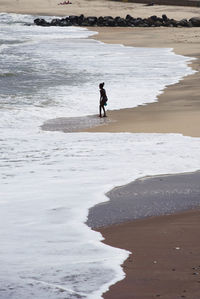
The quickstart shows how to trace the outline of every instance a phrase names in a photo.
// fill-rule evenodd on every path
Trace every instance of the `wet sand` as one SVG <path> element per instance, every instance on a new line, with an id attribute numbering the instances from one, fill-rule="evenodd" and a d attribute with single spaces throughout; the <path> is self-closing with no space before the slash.
<path id="1" fill-rule="evenodd" d="M 107 244 L 121 248 L 125 248 L 133 253 L 123 266 L 126 273 L 126 278 L 110 288 L 110 291 L 104 294 L 104 298 L 119 299 L 146 299 L 155 298 L 174 299 L 181 298 L 198 299 L 200 291 L 200 235 L 199 230 L 200 214 L 198 210 L 171 215 L 153 217 L 112 225 L 99 229 L 105 238 Z M 199 73 L 184 78 L 179 84 L 167 87 L 156 103 L 131 109 L 108 112 L 110 123 L 93 128 L 89 125 L 86 131 L 127 132 L 162 132 L 179 133 L 200 137 L 200 86 Z M 151 15 L 158 15 L 167 14 L 168 17 L 178 19 L 199 16 L 200 9 L 188 7 L 153 6 L 149 7 L 139 4 L 121 2 L 86 0 L 72 1 L 73 5 L 61 6 L 56 5 L 62 1 L 48 0 L 31 2 L 26 0 L 0 0 L 0 12 L 6 12 L 27 13 L 45 15 L 59 15 L 80 14 L 101 16 L 109 14 L 114 16 L 119 15 L 123 17 L 130 14 L 136 17 L 147 17 Z M 199 70 L 200 44 L 200 28 L 98 28 L 99 34 L 96 38 L 105 42 L 122 44 L 130 46 L 145 47 L 165 47 L 174 48 L 176 53 L 198 58 L 192 65 L 194 69 Z M 177 196 L 184 201 L 184 186 L 182 186 Z M 192 198 L 197 188 L 193 186 L 191 181 L 190 194 Z M 85 130 L 85 120 L 75 120 L 84 123 L 80 130 Z M 78 126 L 71 120 L 71 127 Z M 122 221 L 116 218 L 114 223 Z M 92 123 L 91 119 L 87 119 L 86 122 Z M 161 184 L 158 180 L 157 190 Z M 151 194 L 152 201 L 155 194 Z M 63 119 L 61 125 L 63 130 Z M 168 185 L 171 191 L 171 184 Z M 196 205 L 196 199 L 193 207 Z"/>
<path id="2" fill-rule="evenodd" d="M 109 198 L 109 201 L 101 203 L 91 208 L 89 212 L 87 224 L 93 228 L 103 227 L 111 225 L 138 219 L 169 214 L 174 214 L 182 211 L 194 209 L 200 207 L 200 172 L 196 172 L 192 173 L 189 173 L 148 177 L 141 178 L 124 186 L 115 187 L 105 195 Z"/>
<path id="3" fill-rule="evenodd" d="M 90 209 L 87 224 L 94 229 L 102 233 L 105 239 L 105 243 L 120 248 L 126 249 L 132 253 L 126 261 L 123 266 L 126 275 L 125 279 L 112 286 L 109 291 L 103 295 L 104 299 L 146 299 L 155 298 L 172 299 L 183 298 L 198 299 L 200 290 L 200 241 L 199 243 L 200 235 L 199 227 L 200 215 L 200 172 L 182 174 L 147 177 L 140 179 L 124 186 L 117 187 L 106 194 L 110 199 L 108 202 L 102 203 Z"/>
<path id="4" fill-rule="evenodd" d="M 84 129 L 89 130 L 87 129 L 92 128 L 109 123 L 112 121 L 108 118 L 99 118 L 98 115 L 89 115 L 91 116 L 77 117 L 71 117 L 65 118 L 67 117 L 51 119 L 45 122 L 41 127 L 42 130 L 49 131 L 60 131 L 66 133 L 83 131 Z"/>
<path id="5" fill-rule="evenodd" d="M 117 247 L 129 250 L 132 253 L 126 261 L 123 266 L 126 275 L 125 279 L 110 287 L 110 290 L 102 297 L 105 299 L 153 299 L 157 298 L 168 299 L 188 298 L 189 299 L 198 299 L 200 292 L 200 233 L 199 229 L 200 217 L 200 210 L 196 210 L 173 215 L 154 217 L 115 225 L 105 228 L 99 229 L 105 238 L 105 243 Z"/>

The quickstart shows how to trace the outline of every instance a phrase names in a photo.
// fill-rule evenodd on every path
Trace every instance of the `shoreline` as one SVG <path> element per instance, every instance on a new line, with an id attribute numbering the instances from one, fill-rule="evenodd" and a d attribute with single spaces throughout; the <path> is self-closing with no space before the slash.
<path id="1" fill-rule="evenodd" d="M 46 130 L 57 130 L 65 132 L 70 132 L 69 127 L 74 132 L 114 132 L 147 133 L 177 133 L 193 137 L 200 137 L 200 104 L 199 99 L 200 89 L 197 84 L 200 80 L 200 53 L 198 53 L 198 42 L 200 42 L 200 30 L 197 28 L 116 28 L 102 28 L 86 27 L 90 30 L 95 30 L 99 33 L 88 38 L 111 44 L 121 44 L 127 46 L 140 47 L 173 48 L 174 53 L 196 59 L 187 64 L 197 73 L 185 76 L 177 83 L 172 85 L 166 86 L 155 102 L 141 105 L 134 108 L 129 108 L 117 110 L 107 110 L 108 119 L 105 122 L 96 118 L 96 114 L 80 118 L 73 118 L 74 127 L 71 126 L 72 122 L 72 118 L 52 119 L 43 124 L 42 128 Z M 186 44 L 184 39 L 190 37 L 190 44 Z M 164 39 L 163 32 L 167 33 L 167 38 Z M 133 34 L 136 39 L 132 40 Z M 62 124 L 59 123 L 62 119 Z M 155 33 L 155 36 L 151 36 Z"/>
<path id="2" fill-rule="evenodd" d="M 200 215 L 198 206 L 190 212 L 189 206 L 185 211 L 169 215 L 156 216 L 129 221 L 128 222 L 118 218 L 118 224 L 108 224 L 108 226 L 95 229 L 101 233 L 105 239 L 105 243 L 112 246 L 128 250 L 132 253 L 122 266 L 126 276 L 123 280 L 110 287 L 109 291 L 102 295 L 104 299 L 147 299 L 159 297 L 167 299 L 184 298 L 197 299 L 199 292 L 199 286 L 200 280 L 198 276 L 200 271 L 199 264 L 199 255 L 200 245 L 197 240 L 199 235 L 198 226 Z M 90 132 L 124 132 L 129 126 L 130 132 L 153 133 L 179 133 L 195 137 L 200 137 L 199 123 L 200 115 L 200 108 L 198 99 L 200 90 L 197 88 L 200 77 L 199 73 L 200 67 L 199 53 L 197 44 L 195 44 L 195 35 L 197 34 L 200 39 L 199 32 L 193 34 L 190 38 L 193 44 L 184 49 L 184 40 L 181 44 L 180 37 L 181 32 L 176 33 L 177 41 L 164 41 L 162 36 L 162 28 L 155 31 L 160 35 L 157 39 L 151 33 L 148 37 L 149 29 L 142 30 L 139 28 L 134 31 L 134 42 L 131 41 L 131 29 L 128 33 L 124 29 L 119 29 L 117 33 L 121 30 L 120 37 L 115 34 L 110 34 L 99 28 L 99 35 L 95 36 L 96 39 L 107 43 L 118 43 L 119 39 L 123 45 L 141 47 L 147 44 L 153 47 L 162 47 L 173 48 L 174 53 L 197 58 L 196 60 L 191 62 L 190 66 L 198 72 L 193 75 L 186 76 L 176 84 L 166 87 L 162 94 L 158 97 L 158 101 L 154 103 L 135 108 L 108 112 L 111 123 L 87 130 Z M 105 203 L 105 209 L 101 209 L 102 205 L 98 212 L 102 217 L 102 211 L 107 211 L 107 203 Z M 108 211 L 109 217 L 112 210 L 112 203 L 109 201 L 111 209 Z M 179 247 L 181 243 L 181 251 L 173 249 Z M 192 104 L 188 103 L 188 98 L 192 100 Z M 182 39 L 187 39 L 184 35 L 184 29 Z M 176 252 L 180 253 L 177 259 Z M 137 119 L 137 125 L 134 124 Z M 169 36 L 171 40 L 173 36 Z"/>
<path id="3" fill-rule="evenodd" d="M 103 242 L 109 245 L 133 252 L 124 263 L 122 267 L 127 276 L 124 279 L 111 286 L 108 292 L 103 294 L 104 299 L 150 299 L 157 298 L 170 299 L 185 298 L 196 299 L 199 297 L 200 281 L 200 273 L 199 252 L 200 248 L 199 239 L 200 235 L 199 231 L 200 209 L 188 211 L 171 215 L 159 216 L 127 222 L 99 229 L 96 230 L 106 238 Z"/>
<path id="4" fill-rule="evenodd" d="M 198 81 L 200 80 L 200 54 L 198 51 L 198 39 L 200 42 L 200 30 L 195 29 L 187 32 L 187 29 L 176 29 L 156 28 L 155 32 L 150 28 L 136 28 L 132 29 L 118 28 L 114 33 L 112 28 L 105 31 L 99 27 L 97 30 L 99 34 L 91 37 L 89 37 L 107 43 L 120 43 L 126 46 L 143 47 L 173 48 L 174 54 L 197 58 L 189 64 L 191 68 L 197 72 L 194 74 L 183 77 L 178 83 L 166 87 L 158 97 L 156 102 L 132 108 L 108 111 L 108 115 L 111 122 L 108 124 L 82 131 L 95 132 L 117 132 L 148 133 L 178 133 L 193 137 L 200 137 L 200 110 Z M 186 43 L 185 39 L 190 36 L 190 44 Z M 132 39 L 132 33 L 134 36 L 134 42 Z M 164 36 L 163 32 L 167 33 Z M 189 97 L 190 103 L 188 101 Z"/>
<path id="5" fill-rule="evenodd" d="M 123 267 L 126 274 L 125 279 L 112 286 L 108 292 L 104 294 L 104 299 L 147 299 L 159 297 L 166 299 L 184 298 L 197 299 L 199 294 L 200 276 L 193 273 L 200 273 L 199 254 L 200 247 L 199 240 L 199 224 L 200 216 L 199 209 L 166 216 L 160 216 L 112 225 L 98 230 L 106 239 L 105 243 L 120 248 L 124 248 L 134 253 L 125 261 Z M 158 102 L 135 108 L 108 112 L 111 123 L 84 131 L 91 132 L 125 132 L 129 127 L 129 132 L 158 133 L 179 133 L 195 137 L 200 137 L 200 132 L 198 128 L 200 124 L 200 105 L 198 101 L 200 92 L 199 83 L 200 75 L 196 74 L 187 76 L 178 83 L 167 87 L 159 97 Z M 132 29 L 124 28 L 116 28 L 112 29 L 104 28 L 92 28 L 99 31 L 99 35 L 93 38 L 110 43 L 118 43 L 130 46 L 150 46 L 174 48 L 175 53 L 198 58 L 190 65 L 200 71 L 199 51 L 200 30 L 196 28 L 188 29 L 188 28 L 173 30 L 165 28 L 136 28 Z M 54 11 L 61 16 L 77 11 L 73 6 L 64 8 L 52 6 L 47 9 L 48 3 L 54 4 L 58 1 L 37 1 L 32 11 L 26 7 L 21 6 L 21 13 L 25 13 L 43 15 L 54 15 Z M 122 7 L 134 9 L 138 7 L 143 14 L 154 14 L 154 11 L 160 11 L 167 14 L 176 14 L 176 7 L 168 7 L 166 11 L 164 6 L 148 8 L 138 5 L 127 3 L 119 3 L 117 13 Z M 190 9 L 182 7 L 179 11 L 189 13 Z M 105 1 L 94 1 L 101 6 L 105 5 Z M 13 12 L 20 13 L 17 4 Z M 121 16 L 127 14 L 127 9 L 123 10 Z M 87 5 L 84 9 L 88 9 L 88 1 L 82 1 Z M 12 1 L 8 0 L 8 4 L 13 5 Z M 106 14 L 100 9 L 99 14 Z M 90 11 L 95 13 L 94 6 Z M 19 4 L 25 1 L 15 1 Z M 187 103 L 189 98 L 192 103 Z"/>
<path id="6" fill-rule="evenodd" d="M 159 96 L 156 102 L 133 108 L 108 111 L 108 121 L 104 126 L 101 121 L 99 127 L 97 121 L 92 128 L 92 122 L 88 123 L 88 127 L 83 119 L 84 126 L 77 129 L 77 131 L 90 132 L 121 132 L 144 133 L 179 133 L 187 136 L 200 137 L 200 107 L 199 100 L 200 88 L 198 87 L 200 78 L 200 55 L 199 51 L 200 31 L 198 27 L 186 28 L 170 28 L 166 27 L 144 28 L 132 28 L 120 27 L 116 28 L 104 27 L 88 27 L 88 29 L 98 31 L 98 36 L 94 34 L 91 38 L 107 43 L 120 44 L 127 46 L 138 47 L 144 47 L 173 48 L 176 54 L 198 58 L 191 63 L 191 67 L 199 72 L 198 73 L 184 77 L 180 82 L 174 85 L 167 86 Z M 148 17 L 152 15 L 162 16 L 164 14 L 171 18 L 180 19 L 185 17 L 189 19 L 190 17 L 199 16 L 200 8 L 190 7 L 157 5 L 148 7 L 143 4 L 119 2 L 112 1 L 88 0 L 77 1 L 71 5 L 60 7 L 56 0 L 46 0 L 42 2 L 38 0 L 32 5 L 26 3 L 26 0 L 16 0 L 15 2 L 8 0 L 6 4 L 0 0 L 0 11 L 3 11 L 19 13 L 55 15 L 62 16 L 72 14 L 101 15 L 106 15 L 108 10 L 111 16 L 119 15 L 124 18 L 129 13 L 135 17 Z M 190 103 L 187 101 L 190 97 Z M 93 5 L 89 6 L 92 1 Z"/>
<path id="7" fill-rule="evenodd" d="M 116 187 L 107 193 L 109 201 L 97 205 L 90 209 L 89 216 L 87 224 L 95 230 L 99 232 L 103 235 L 105 244 L 119 248 L 125 249 L 131 252 L 127 260 L 123 263 L 122 267 L 126 275 L 124 279 L 111 286 L 108 292 L 103 294 L 103 299 L 147 299 L 159 297 L 164 299 L 187 298 L 194 299 L 198 298 L 200 284 L 200 266 L 199 259 L 200 245 L 199 241 L 200 233 L 198 228 L 200 219 L 200 205 L 199 196 L 200 192 L 199 183 L 200 172 L 188 173 L 145 177 L 123 186 Z"/>
<path id="8" fill-rule="evenodd" d="M 199 183 L 200 179 L 200 171 L 197 171 L 189 173 L 182 173 L 162 175 L 158 175 L 139 178 L 132 182 L 125 185 L 115 187 L 105 194 L 110 199 L 97 205 L 89 209 L 88 219 L 86 223 L 91 228 L 96 230 L 122 223 L 126 223 L 130 221 L 134 221 L 155 217 L 159 217 L 163 215 L 171 215 L 195 209 L 200 209 L 200 187 Z"/>

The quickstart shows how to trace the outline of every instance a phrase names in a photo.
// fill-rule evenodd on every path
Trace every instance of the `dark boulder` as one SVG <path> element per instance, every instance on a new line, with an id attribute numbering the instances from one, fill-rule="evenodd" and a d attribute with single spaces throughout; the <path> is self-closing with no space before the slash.
<path id="1" fill-rule="evenodd" d="M 151 17 L 150 17 L 146 19 L 146 23 L 150 26 L 154 25 L 154 23 L 155 23 Z"/>
<path id="2" fill-rule="evenodd" d="M 81 25 L 82 26 L 86 26 L 84 27 L 90 26 L 87 20 L 88 19 L 84 19 Z"/>
<path id="3" fill-rule="evenodd" d="M 163 23 L 158 20 L 156 21 L 154 22 L 156 23 L 154 23 L 156 27 L 159 27 L 163 25 Z"/>
<path id="4" fill-rule="evenodd" d="M 184 27 L 188 27 L 189 25 L 189 21 L 188 23 L 187 19 L 183 19 L 179 21 L 178 24 L 180 26 Z"/>
<path id="5" fill-rule="evenodd" d="M 66 19 L 61 19 L 59 23 L 59 26 L 71 26 L 72 24 L 68 18 L 64 18 Z"/>
<path id="6" fill-rule="evenodd" d="M 128 16 L 127 14 L 125 19 L 128 21 L 134 18 L 132 16 L 128 14 Z"/>
<path id="7" fill-rule="evenodd" d="M 127 23 L 128 24 L 132 25 L 135 19 L 135 18 L 130 15 L 127 15 L 125 19 Z"/>
<path id="8" fill-rule="evenodd" d="M 38 18 L 34 20 L 34 24 L 40 26 L 50 26 L 49 22 L 47 22 L 47 21 L 43 19 Z"/>
<path id="9" fill-rule="evenodd" d="M 101 26 L 99 27 L 104 26 L 104 19 L 101 15 L 97 20 L 97 26 Z"/>
<path id="10" fill-rule="evenodd" d="M 87 19 L 86 19 L 89 26 L 93 26 L 97 24 L 97 17 L 89 16 L 91 17 L 87 17 Z"/>
<path id="11" fill-rule="evenodd" d="M 105 20 L 103 21 L 105 21 L 113 19 L 115 19 L 111 16 L 106 16 L 102 18 Z"/>
<path id="12" fill-rule="evenodd" d="M 60 21 L 62 20 L 55 18 L 57 19 L 52 19 L 50 23 L 50 26 L 60 26 Z"/>
<path id="13" fill-rule="evenodd" d="M 85 19 L 84 15 L 82 13 L 78 18 L 77 22 L 80 27 Z"/>
<path id="14" fill-rule="evenodd" d="M 38 19 L 34 19 L 34 24 L 36 25 L 40 25 L 42 21 L 43 21 L 47 22 L 43 19 L 37 18 Z"/>
<path id="15" fill-rule="evenodd" d="M 118 16 L 114 18 L 111 16 L 97 17 L 93 16 L 85 17 L 83 14 L 79 16 L 71 15 L 65 18 L 60 19 L 56 18 L 51 21 L 50 23 L 43 19 L 38 18 L 34 20 L 34 24 L 41 26 L 87 26 L 92 26 L 123 27 L 158 27 L 162 26 L 169 27 L 194 27 L 192 26 L 200 27 L 200 17 L 194 17 L 189 20 L 185 19 L 178 21 L 173 19 L 169 19 L 164 13 L 161 18 L 155 15 L 151 16 L 148 18 L 134 18 L 129 14 L 124 18 Z"/>
<path id="16" fill-rule="evenodd" d="M 150 24 L 149 23 L 149 19 L 144 18 L 142 21 L 143 21 L 143 27 L 150 27 L 152 25 Z"/>
<path id="17" fill-rule="evenodd" d="M 131 17 L 132 18 L 126 19 L 126 21 L 128 26 L 130 26 L 134 25 L 135 18 Z"/>
<path id="18" fill-rule="evenodd" d="M 159 22 L 163 23 L 163 19 L 158 17 L 157 20 L 157 21 L 161 21 Z"/>
<path id="19" fill-rule="evenodd" d="M 168 17 L 164 14 L 162 16 L 163 21 L 167 22 L 168 21 Z"/>
<path id="20" fill-rule="evenodd" d="M 78 18 L 79 20 L 78 16 L 72 15 L 71 14 L 68 18 L 72 25 L 78 25 Z"/>
<path id="21" fill-rule="evenodd" d="M 200 17 L 194 17 L 189 20 L 193 26 L 199 27 L 200 25 Z"/>
<path id="22" fill-rule="evenodd" d="M 167 27 L 169 27 L 170 23 L 169 21 L 163 21 L 162 24 L 162 26 Z M 172 25 L 172 27 L 173 27 L 173 26 Z"/>
<path id="23" fill-rule="evenodd" d="M 138 26 L 140 27 L 149 27 L 149 25 L 147 23 L 143 22 L 143 23 Z"/>
<path id="24" fill-rule="evenodd" d="M 143 20 L 140 18 L 138 18 L 134 20 L 133 24 L 136 26 L 142 25 L 143 24 Z"/>
<path id="25" fill-rule="evenodd" d="M 158 17 L 155 15 L 154 15 L 150 17 L 154 22 L 157 21 Z"/>
<path id="26" fill-rule="evenodd" d="M 116 23 L 114 18 L 110 16 L 106 16 L 105 18 L 104 16 L 104 23 L 103 21 L 105 27 L 106 26 L 112 27 L 116 26 Z"/>
<path id="27" fill-rule="evenodd" d="M 116 17 L 115 20 L 116 26 L 122 27 L 126 27 L 127 25 L 127 23 L 125 19 L 120 17 Z"/>
<path id="28" fill-rule="evenodd" d="M 173 19 L 170 19 L 170 25 L 174 26 L 172 27 L 177 27 L 178 25 L 178 21 Z"/>

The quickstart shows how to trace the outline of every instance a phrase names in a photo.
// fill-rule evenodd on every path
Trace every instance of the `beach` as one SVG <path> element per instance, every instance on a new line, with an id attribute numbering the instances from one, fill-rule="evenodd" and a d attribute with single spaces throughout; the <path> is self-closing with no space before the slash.
<path id="1" fill-rule="evenodd" d="M 132 298 L 137 299 L 164 298 L 168 299 L 183 298 L 188 298 L 197 299 L 199 296 L 200 281 L 199 276 L 199 232 L 198 225 L 200 218 L 199 210 L 172 215 L 158 217 L 142 220 L 138 220 L 109 227 L 100 229 L 100 231 L 104 236 L 107 244 L 124 248 L 131 251 L 132 253 L 123 266 L 127 276 L 124 280 L 111 287 L 109 292 L 105 294 L 104 298 Z"/>
<path id="2" fill-rule="evenodd" d="M 166 6 L 157 6 L 157 5 L 148 7 L 142 4 L 132 3 L 119 2 L 103 0 L 104 1 L 96 0 L 81 0 L 69 1 L 73 4 L 65 5 L 58 5 L 64 1 L 50 0 L 45 0 L 43 1 L 37 0 L 31 3 L 27 0 L 16 0 L 14 1 L 10 0 L 6 1 L 2 0 L 0 2 L 0 12 L 21 13 L 26 14 L 49 15 L 61 16 L 85 14 L 87 16 L 91 15 L 96 16 L 104 16 L 108 15 L 115 16 L 120 15 L 118 16 L 125 17 L 128 13 L 136 17 L 147 17 L 151 15 L 161 15 L 165 13 L 169 15 L 173 18 L 177 18 L 177 19 L 186 17 L 190 18 L 194 16 L 198 16 L 199 9 L 194 7 Z"/>
<path id="3" fill-rule="evenodd" d="M 112 246 L 125 249 L 132 253 L 122 266 L 126 275 L 125 279 L 110 287 L 109 291 L 104 294 L 104 298 L 117 299 L 140 299 L 161 298 L 168 299 L 183 298 L 198 299 L 200 287 L 200 273 L 199 252 L 200 248 L 199 227 L 200 214 L 198 208 L 198 200 L 199 196 L 198 183 L 198 171 L 191 180 L 189 191 L 186 195 L 186 201 L 190 199 L 191 194 L 195 193 L 196 199 L 194 205 L 184 207 L 177 210 L 173 209 L 164 213 L 173 215 L 150 215 L 144 219 L 144 215 L 135 219 L 128 218 L 118 219 L 111 223 L 102 223 L 94 226 L 105 238 L 104 242 Z M 107 132 L 154 133 L 177 133 L 193 137 L 200 137 L 200 105 L 199 98 L 200 90 L 199 83 L 200 77 L 199 72 L 200 64 L 199 60 L 200 54 L 199 50 L 200 34 L 199 28 L 96 28 L 88 28 L 99 33 L 91 38 L 111 44 L 121 44 L 134 47 L 171 48 L 178 54 L 196 58 L 190 64 L 197 72 L 184 78 L 178 83 L 165 88 L 164 92 L 159 95 L 157 102 L 129 109 L 124 109 L 112 111 L 108 109 L 108 117 L 106 121 L 96 120 L 91 117 L 82 119 L 83 125 L 77 127 L 74 131 L 97 132 Z M 49 0 L 41 1 L 37 0 L 32 4 L 28 1 L 22 0 L 8 1 L 0 1 L 0 11 L 5 12 L 46 15 L 56 15 L 81 14 L 98 16 L 102 15 L 125 16 L 129 13 L 135 17 L 145 17 L 153 15 L 161 16 L 165 13 L 168 17 L 180 19 L 199 16 L 200 9 L 192 7 L 156 6 L 148 7 L 142 4 L 107 1 L 73 1 L 70 5 L 60 6 L 57 1 Z M 179 200 L 185 194 L 184 185 L 180 185 L 180 177 L 176 188 L 180 187 Z M 153 189 L 160 188 L 159 176 Z M 165 196 L 172 189 L 169 181 Z M 65 122 L 62 128 L 58 127 L 54 130 L 65 131 Z M 72 127 L 76 126 L 80 119 L 74 125 L 71 119 Z M 130 190 L 127 185 L 125 192 Z M 197 179 L 195 187 L 193 183 Z M 127 204 L 127 210 L 131 206 Z M 52 129 L 47 126 L 46 130 Z"/>
<path id="4" fill-rule="evenodd" d="M 105 243 L 114 246 L 127 249 L 132 253 L 123 265 L 123 268 L 126 274 L 126 278 L 110 288 L 110 291 L 105 294 L 104 298 L 140 298 L 144 299 L 155 298 L 164 298 L 168 299 L 183 298 L 198 298 L 200 281 L 199 276 L 200 265 L 199 264 L 199 235 L 198 224 L 200 219 L 200 215 L 198 206 L 200 192 L 199 187 L 199 172 L 186 174 L 149 177 L 137 180 L 125 186 L 117 187 L 112 190 L 107 194 L 109 201 L 98 205 L 90 209 L 88 221 L 88 225 L 101 232 L 105 238 Z M 155 216 L 156 214 L 164 216 Z"/>
<path id="5" fill-rule="evenodd" d="M 157 28 L 154 30 L 147 28 L 134 28 L 134 34 L 132 29 L 123 29 L 119 28 L 116 34 L 112 29 L 104 31 L 97 29 L 101 33 L 95 38 L 112 43 L 121 43 L 128 46 L 147 47 L 160 47 L 173 48 L 177 54 L 198 58 L 192 62 L 192 66 L 198 73 L 188 76 L 176 84 L 167 88 L 158 98 L 158 102 L 142 106 L 136 108 L 119 111 L 108 112 L 109 118 L 114 121 L 108 125 L 93 129 L 96 131 L 124 132 L 129 131 L 129 132 L 166 133 L 179 133 L 187 136 L 200 137 L 199 122 L 200 117 L 199 104 L 199 92 L 197 83 L 199 80 L 199 45 L 200 33 L 198 28 L 187 29 L 177 28 Z"/>
<path id="6" fill-rule="evenodd" d="M 198 299 L 200 287 L 198 259 L 200 248 L 198 226 L 200 216 L 199 211 L 192 211 L 166 216 L 152 217 L 148 219 L 132 221 L 128 220 L 123 223 L 113 225 L 99 229 L 105 238 L 106 244 L 129 250 L 133 253 L 123 265 L 126 276 L 124 280 L 111 287 L 109 292 L 105 293 L 104 298 L 142 299 L 159 298 L 171 299 L 182 298 L 191 298 Z M 200 31 L 196 28 L 189 31 L 184 29 L 176 30 L 172 29 L 158 28 L 154 31 L 147 29 L 135 28 L 133 37 L 131 30 L 119 29 L 119 33 L 113 35 L 100 29 L 96 38 L 109 43 L 121 43 L 128 46 L 149 47 L 166 47 L 173 48 L 175 53 L 197 58 L 191 65 L 198 72 L 181 80 L 178 84 L 167 87 L 164 92 L 158 98 L 158 102 L 131 109 L 127 109 L 120 111 L 109 111 L 109 116 L 113 122 L 90 129 L 88 131 L 111 132 L 136 132 L 179 133 L 187 136 L 200 137 L 199 125 L 200 113 L 198 82 L 200 78 L 199 73 L 199 49 L 198 42 L 200 38 Z M 97 208 L 96 212 L 105 217 L 101 210 Z M 169 183 L 168 190 L 169 194 L 172 187 Z M 105 204 L 105 212 L 108 209 Z M 129 205 L 127 210 L 132 209 Z M 159 188 L 159 181 L 156 186 Z M 149 195 L 148 190 L 144 189 Z M 128 192 L 128 185 L 126 191 Z"/>

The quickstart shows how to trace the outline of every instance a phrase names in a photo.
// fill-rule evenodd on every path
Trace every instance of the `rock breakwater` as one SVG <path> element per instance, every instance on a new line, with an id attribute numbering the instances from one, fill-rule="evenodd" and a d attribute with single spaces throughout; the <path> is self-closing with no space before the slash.
<path id="1" fill-rule="evenodd" d="M 141 17 L 136 18 L 131 16 L 132 15 L 127 15 L 126 18 L 108 16 L 102 17 L 97 17 L 93 16 L 85 17 L 83 14 L 79 16 L 72 15 L 61 19 L 57 18 L 53 19 L 49 22 L 44 19 L 40 18 L 34 19 L 34 23 L 39 26 L 63 26 L 61 27 L 70 26 L 81 26 L 88 27 L 92 26 L 107 27 L 162 27 L 160 26 L 169 27 L 200 27 L 200 17 L 193 17 L 188 20 L 185 18 L 181 20 L 169 19 L 164 13 L 161 18 L 155 15 L 146 18 L 139 18 Z"/>

